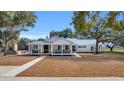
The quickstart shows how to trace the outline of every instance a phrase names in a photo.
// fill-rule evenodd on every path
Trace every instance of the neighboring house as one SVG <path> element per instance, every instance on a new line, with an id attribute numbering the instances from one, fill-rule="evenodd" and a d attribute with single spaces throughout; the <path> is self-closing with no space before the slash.
<path id="1" fill-rule="evenodd" d="M 102 43 L 102 50 L 109 50 L 111 49 L 106 46 L 108 46 L 112 47 L 114 44 L 110 42 L 106 42 Z M 114 49 L 123 49 L 123 47 L 118 45 L 114 46 Z"/>
<path id="2" fill-rule="evenodd" d="M 50 55 L 72 55 L 74 51 L 75 52 L 95 52 L 96 40 L 94 39 L 88 39 L 90 40 L 84 39 L 86 40 L 80 39 L 75 39 L 65 38 L 61 38 L 56 36 L 51 38 L 44 40 L 46 41 L 35 41 L 31 43 L 28 44 L 28 50 L 30 55 L 40 55 L 44 53 L 48 53 Z M 99 45 L 99 52 L 101 52 L 102 47 L 103 46 Z"/>
<path id="3" fill-rule="evenodd" d="M 12 47 L 12 51 L 17 52 L 18 50 L 18 46 L 17 42 L 13 42 Z"/>

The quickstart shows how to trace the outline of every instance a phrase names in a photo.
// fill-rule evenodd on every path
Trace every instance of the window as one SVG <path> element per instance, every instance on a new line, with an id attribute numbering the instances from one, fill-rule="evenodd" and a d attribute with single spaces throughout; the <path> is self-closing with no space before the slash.
<path id="1" fill-rule="evenodd" d="M 61 50 L 61 46 L 59 44 L 58 46 L 58 50 Z"/>
<path id="2" fill-rule="evenodd" d="M 82 48 L 86 48 L 86 46 L 82 46 Z"/>
<path id="3" fill-rule="evenodd" d="M 78 46 L 78 48 L 86 48 L 86 46 Z"/>
<path id="4" fill-rule="evenodd" d="M 91 52 L 94 51 L 94 47 L 92 45 L 91 48 Z"/>
<path id="5" fill-rule="evenodd" d="M 38 49 L 38 45 L 33 45 L 33 49 Z"/>
<path id="6" fill-rule="evenodd" d="M 38 49 L 38 45 L 35 45 L 35 49 Z"/>
<path id="7" fill-rule="evenodd" d="M 33 49 L 35 49 L 35 45 L 33 45 Z"/>
<path id="8" fill-rule="evenodd" d="M 82 48 L 82 46 L 78 46 L 78 48 Z"/>
<path id="9" fill-rule="evenodd" d="M 67 44 L 65 47 L 65 50 L 69 50 L 69 46 Z"/>

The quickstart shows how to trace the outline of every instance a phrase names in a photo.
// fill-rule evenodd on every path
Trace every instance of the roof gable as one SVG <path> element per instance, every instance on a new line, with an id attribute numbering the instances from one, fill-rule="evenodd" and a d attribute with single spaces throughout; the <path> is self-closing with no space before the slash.
<path id="1" fill-rule="evenodd" d="M 27 44 L 30 45 L 37 45 L 44 44 L 44 42 L 42 41 L 34 41 L 30 43 Z"/>
<path id="2" fill-rule="evenodd" d="M 59 39 L 53 42 L 52 44 L 65 45 L 70 45 L 74 43 L 64 38 L 59 38 Z"/>
<path id="3" fill-rule="evenodd" d="M 61 38 L 57 36 L 55 36 L 50 38 L 49 38 L 44 41 L 47 43 L 51 43 Z"/>

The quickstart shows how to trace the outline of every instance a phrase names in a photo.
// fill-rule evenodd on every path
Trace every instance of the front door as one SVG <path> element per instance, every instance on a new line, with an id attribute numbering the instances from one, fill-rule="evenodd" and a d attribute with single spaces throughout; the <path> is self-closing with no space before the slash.
<path id="1" fill-rule="evenodd" d="M 74 44 L 72 47 L 73 52 L 74 51 L 76 51 L 76 46 Z"/>
<path id="2" fill-rule="evenodd" d="M 44 53 L 48 53 L 49 51 L 49 46 L 48 45 L 44 45 Z"/>

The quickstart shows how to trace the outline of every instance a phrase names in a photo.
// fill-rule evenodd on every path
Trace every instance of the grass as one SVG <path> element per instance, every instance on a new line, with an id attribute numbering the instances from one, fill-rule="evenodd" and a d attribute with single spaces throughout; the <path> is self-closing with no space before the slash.
<path id="1" fill-rule="evenodd" d="M 113 53 L 124 53 L 124 50 L 113 50 Z"/>
<path id="2" fill-rule="evenodd" d="M 122 49 L 115 49 L 111 52 L 109 51 L 111 50 L 103 50 L 103 52 L 112 53 L 123 54 L 124 54 L 124 50 Z"/>

